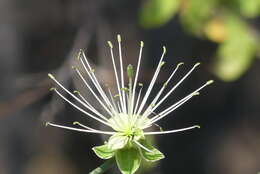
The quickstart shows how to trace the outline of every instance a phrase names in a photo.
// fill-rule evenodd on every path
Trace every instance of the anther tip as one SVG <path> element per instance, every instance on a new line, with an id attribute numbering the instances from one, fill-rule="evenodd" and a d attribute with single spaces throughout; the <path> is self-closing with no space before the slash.
<path id="1" fill-rule="evenodd" d="M 49 122 L 45 122 L 45 125 L 46 127 L 49 126 Z"/>
<path id="2" fill-rule="evenodd" d="M 160 65 L 161 68 L 163 65 L 165 65 L 166 62 L 164 61 L 162 61 Z"/>
<path id="3" fill-rule="evenodd" d="M 81 93 L 79 91 L 75 90 L 74 89 L 73 93 L 77 94 Z"/>
<path id="4" fill-rule="evenodd" d="M 184 62 L 181 62 L 177 64 L 177 68 L 178 67 L 184 64 Z"/>
<path id="5" fill-rule="evenodd" d="M 57 89 L 53 87 L 48 90 L 53 91 Z"/>
<path id="6" fill-rule="evenodd" d="M 166 48 L 167 47 L 163 46 L 163 53 L 166 53 Z"/>
<path id="7" fill-rule="evenodd" d="M 208 85 L 209 85 L 215 82 L 213 81 L 215 80 L 210 80 L 205 83 Z"/>
<path id="8" fill-rule="evenodd" d="M 49 78 L 54 79 L 56 78 L 50 73 L 48 73 Z"/>
<path id="9" fill-rule="evenodd" d="M 75 121 L 74 120 L 73 125 L 76 125 L 80 123 L 76 121 Z"/>
<path id="10" fill-rule="evenodd" d="M 193 66 L 196 67 L 200 65 L 202 63 L 198 62 Z"/>
<path id="11" fill-rule="evenodd" d="M 121 35 L 119 34 L 118 33 L 117 38 L 118 42 L 121 42 Z"/>
<path id="12" fill-rule="evenodd" d="M 111 41 L 107 41 L 108 44 L 111 49 L 113 48 L 113 45 Z"/>
<path id="13" fill-rule="evenodd" d="M 200 130 L 201 126 L 197 125 L 193 126 L 196 128 L 199 128 Z"/>
<path id="14" fill-rule="evenodd" d="M 143 85 L 143 83 L 138 83 L 138 84 L 141 88 Z"/>
<path id="15" fill-rule="evenodd" d="M 201 94 L 199 92 L 195 92 L 193 95 L 196 96 Z"/>
<path id="16" fill-rule="evenodd" d="M 140 46 L 143 47 L 144 46 L 144 42 L 142 41 L 140 41 Z"/>

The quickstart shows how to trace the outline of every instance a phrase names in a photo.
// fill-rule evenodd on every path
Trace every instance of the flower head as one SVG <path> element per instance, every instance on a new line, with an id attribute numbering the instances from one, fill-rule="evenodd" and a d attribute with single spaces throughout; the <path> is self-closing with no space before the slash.
<path id="1" fill-rule="evenodd" d="M 166 93 L 165 90 L 178 69 L 184 63 L 179 63 L 173 70 L 169 77 L 162 86 L 155 97 L 148 104 L 148 99 L 161 69 L 165 63 L 163 60 L 167 50 L 163 46 L 163 51 L 160 59 L 151 81 L 142 98 L 142 84 L 138 82 L 138 76 L 140 68 L 144 43 L 141 40 L 139 55 L 136 70 L 132 65 L 128 65 L 126 69 L 123 66 L 123 62 L 121 48 L 121 39 L 120 35 L 117 36 L 119 56 L 119 68 L 118 70 L 114 55 L 112 42 L 108 41 L 115 78 L 117 91 L 117 94 L 113 95 L 110 89 L 104 89 L 101 85 L 96 77 L 95 73 L 82 50 L 79 52 L 78 59 L 86 72 L 93 86 L 89 83 L 78 68 L 74 67 L 76 73 L 92 94 L 106 113 L 99 112 L 87 99 L 83 97 L 79 91 L 71 92 L 67 89 L 50 73 L 49 76 L 58 86 L 62 90 L 76 100 L 77 104 L 67 98 L 56 88 L 52 88 L 60 97 L 87 116 L 111 128 L 111 131 L 104 131 L 89 127 L 78 122 L 73 123 L 81 128 L 63 126 L 48 122 L 47 125 L 67 129 L 89 133 L 110 135 L 110 137 L 104 145 L 94 147 L 93 149 L 97 156 L 103 159 L 107 159 L 115 157 L 120 171 L 124 174 L 132 174 L 139 168 L 141 159 L 148 161 L 156 161 L 165 157 L 162 153 L 147 142 L 146 137 L 148 135 L 165 134 L 183 131 L 195 128 L 200 128 L 197 125 L 181 129 L 164 131 L 147 131 L 148 128 L 154 125 L 160 120 L 164 118 L 190 99 L 194 96 L 198 95 L 200 90 L 213 82 L 213 80 L 208 81 L 200 87 L 183 98 L 162 111 L 157 112 L 157 109 L 172 93 L 193 71 L 200 63 L 196 63 L 181 79 L 181 80 L 172 87 Z M 127 72 L 128 84 L 125 83 L 124 72 Z"/>

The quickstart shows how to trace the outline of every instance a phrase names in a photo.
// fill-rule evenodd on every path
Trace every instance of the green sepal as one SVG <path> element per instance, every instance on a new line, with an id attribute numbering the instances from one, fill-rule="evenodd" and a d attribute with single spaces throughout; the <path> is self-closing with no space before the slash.
<path id="1" fill-rule="evenodd" d="M 149 150 L 145 150 L 144 148 L 140 147 L 139 148 L 141 154 L 143 158 L 147 161 L 152 162 L 160 160 L 164 158 L 165 157 L 164 154 L 157 149 L 155 148 L 150 144 L 149 144 L 147 140 L 143 139 L 142 139 L 138 142 L 142 145 L 147 149 Z"/>
<path id="2" fill-rule="evenodd" d="M 119 134 L 116 134 L 112 135 L 109 139 L 107 145 L 109 146 L 107 147 L 113 150 L 116 150 L 124 148 L 128 141 L 128 137 L 126 136 L 124 136 Z"/>
<path id="3" fill-rule="evenodd" d="M 118 167 L 122 174 L 132 174 L 136 172 L 140 166 L 141 160 L 141 156 L 138 149 L 133 147 L 129 148 L 124 148 L 116 151 L 115 158 L 116 156 L 116 160 Z"/>
<path id="4" fill-rule="evenodd" d="M 115 154 L 115 151 L 110 148 L 109 148 L 107 144 L 99 146 L 97 146 L 93 147 L 92 149 L 99 158 L 104 159 L 108 159 L 112 158 Z"/>

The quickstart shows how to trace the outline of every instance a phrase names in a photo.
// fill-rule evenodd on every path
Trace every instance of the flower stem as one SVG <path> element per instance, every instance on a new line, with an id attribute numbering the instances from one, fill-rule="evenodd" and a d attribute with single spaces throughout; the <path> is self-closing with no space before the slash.
<path id="1" fill-rule="evenodd" d="M 89 174 L 101 174 L 105 172 L 112 167 L 115 161 L 114 158 L 112 158 L 107 160 L 103 163 L 103 164 L 98 167 L 90 172 Z"/>

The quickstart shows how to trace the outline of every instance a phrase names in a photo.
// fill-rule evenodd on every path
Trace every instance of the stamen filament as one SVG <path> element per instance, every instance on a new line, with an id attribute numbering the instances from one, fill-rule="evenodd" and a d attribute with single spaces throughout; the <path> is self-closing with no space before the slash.
<path id="1" fill-rule="evenodd" d="M 167 85 L 180 66 L 184 64 L 185 63 L 179 63 L 174 70 L 170 76 L 167 80 L 163 85 L 162 87 L 156 96 L 146 110 L 143 115 L 145 117 L 149 115 L 150 114 L 152 113 L 148 111 L 153 108 L 151 107 L 154 106 L 157 101 L 165 89 Z"/>
<path id="2" fill-rule="evenodd" d="M 106 121 L 107 121 L 109 120 L 105 117 L 101 115 L 100 118 L 104 119 L 102 120 L 100 119 L 86 111 L 81 108 L 75 104 L 70 101 L 65 97 L 58 91 L 55 89 L 53 89 L 61 98 L 70 104 L 74 107 L 88 116 L 106 125 L 110 127 L 110 123 L 109 125 Z"/>
<path id="3" fill-rule="evenodd" d="M 166 134 L 180 132 L 196 128 L 200 128 L 200 126 L 196 125 L 194 126 L 193 126 L 185 128 L 172 130 L 166 131 L 161 131 L 157 132 L 159 131 L 155 132 L 144 132 L 144 135 L 155 135 Z"/>
<path id="4" fill-rule="evenodd" d="M 115 62 L 113 50 L 113 46 L 111 42 L 109 41 L 108 40 L 108 44 L 110 48 L 110 51 L 112 62 L 115 75 L 117 88 L 120 101 L 121 107 L 123 107 L 123 103 L 122 99 L 123 100 L 122 98 L 121 89 L 118 76 L 117 70 Z"/>
<path id="5" fill-rule="evenodd" d="M 120 73 L 121 79 L 121 88 L 124 89 L 125 88 L 124 83 L 124 76 L 123 63 L 122 58 L 121 43 L 121 37 L 118 33 L 117 37 L 118 43 L 119 50 L 118 48 L 119 52 L 119 57 L 120 65 L 120 69 L 121 75 Z M 122 102 L 123 107 L 123 111 L 126 113 L 127 112 L 126 107 L 125 91 L 123 90 L 122 91 L 122 95 L 123 99 L 122 97 L 123 104 Z"/>
<path id="6" fill-rule="evenodd" d="M 56 79 L 52 74 L 48 74 L 49 77 L 57 84 L 66 92 L 80 103 L 88 109 L 92 111 L 93 112 L 91 108 L 85 103 L 82 101 L 68 90 L 60 83 L 56 80 Z M 106 118 L 102 115 L 98 113 L 95 113 L 105 120 L 107 120 L 107 118 Z M 56 92 L 61 95 L 64 100 L 67 99 L 62 95 L 54 88 L 55 92 Z M 69 100 L 67 101 L 71 103 Z M 75 103 L 74 105 L 76 106 Z"/>
<path id="7" fill-rule="evenodd" d="M 138 142 L 139 141 L 134 140 L 135 143 L 140 147 L 149 152 L 154 152 L 150 150 Z"/>
<path id="8" fill-rule="evenodd" d="M 132 113 L 136 113 L 133 111 L 134 110 L 135 94 L 137 84 L 139 72 L 142 55 L 142 52 L 144 44 L 142 40 L 140 43 L 140 49 L 138 59 L 137 67 L 135 77 L 133 86 L 133 90 L 132 101 L 131 100 L 132 105 Z"/>
<path id="9" fill-rule="evenodd" d="M 77 125 L 89 130 L 96 131 L 102 131 L 100 130 L 94 129 L 85 125 L 84 125 L 79 122 L 75 121 L 74 123 L 73 121 L 73 125 Z"/>
<path id="10" fill-rule="evenodd" d="M 152 124 L 153 123 L 161 119 L 172 112 L 172 111 L 176 110 L 176 109 L 187 101 L 194 96 L 199 94 L 198 92 L 207 86 L 213 83 L 213 80 L 210 80 L 203 85 L 185 97 L 176 103 L 166 109 L 160 113 L 158 114 L 161 116 L 155 119 L 154 118 L 150 119 L 152 120 Z"/>
<path id="11" fill-rule="evenodd" d="M 116 133 L 116 132 L 101 131 L 95 130 L 96 131 L 92 130 L 82 129 L 76 128 L 65 126 L 60 125 L 51 123 L 49 121 L 48 123 L 47 121 L 46 126 L 51 126 L 65 129 L 72 130 L 76 131 L 89 133 L 100 134 L 112 135 Z"/>
<path id="12" fill-rule="evenodd" d="M 153 77 L 148 88 L 144 97 L 138 110 L 137 115 L 141 115 L 140 114 L 147 100 L 148 96 L 149 96 L 152 89 L 154 85 L 156 80 L 161 68 L 163 62 L 162 61 L 166 52 L 166 48 L 164 46 L 163 48 L 163 52 L 162 54 L 159 62 Z"/>
<path id="13" fill-rule="evenodd" d="M 151 110 L 150 112 L 153 112 L 161 103 L 165 101 L 166 97 L 167 99 L 169 95 L 183 82 L 193 71 L 196 67 L 200 65 L 200 63 L 196 63 L 188 73 L 174 86 L 161 100 L 156 104 L 155 105 Z"/>
<path id="14" fill-rule="evenodd" d="M 101 105 L 108 113 L 110 116 L 114 116 L 113 115 L 111 112 L 100 99 L 89 85 L 81 73 L 76 67 L 75 69 L 77 73 L 80 77 L 84 83 L 93 95 L 98 101 Z"/>
<path id="15" fill-rule="evenodd" d="M 102 88 L 99 83 L 87 59 L 84 52 L 82 51 L 81 50 L 81 55 L 83 55 L 83 57 L 85 61 L 86 62 L 89 69 L 88 71 L 87 66 L 86 68 L 85 64 L 82 59 L 80 55 L 80 57 L 79 57 L 82 64 L 88 75 L 98 91 L 102 97 L 104 101 L 105 101 L 109 108 L 110 106 L 111 108 L 115 113 L 115 110 L 109 100 L 107 96 Z"/>

